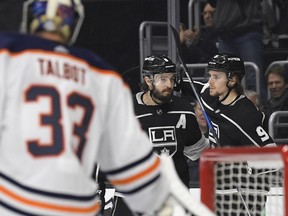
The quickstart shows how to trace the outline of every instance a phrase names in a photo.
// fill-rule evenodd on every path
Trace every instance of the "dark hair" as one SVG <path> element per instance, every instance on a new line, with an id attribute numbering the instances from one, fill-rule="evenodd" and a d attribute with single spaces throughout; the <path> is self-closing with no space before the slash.
<path id="1" fill-rule="evenodd" d="M 236 92 L 236 93 L 240 95 L 244 94 L 244 89 L 241 83 L 241 79 L 243 78 L 239 78 L 238 74 L 234 74 L 235 77 L 236 75 L 236 82 L 233 88 Z"/>
<path id="2" fill-rule="evenodd" d="M 140 87 L 141 91 L 146 92 L 150 91 L 149 90 L 149 87 L 146 82 L 144 78 L 143 77 L 143 81 L 140 85 Z"/>
<path id="3" fill-rule="evenodd" d="M 267 82 L 268 80 L 268 76 L 271 74 L 275 74 L 283 78 L 283 79 L 286 85 L 287 83 L 288 85 L 288 77 L 285 72 L 285 68 L 284 65 L 280 64 L 276 64 L 274 65 L 272 65 L 265 73 L 265 77 Z"/>

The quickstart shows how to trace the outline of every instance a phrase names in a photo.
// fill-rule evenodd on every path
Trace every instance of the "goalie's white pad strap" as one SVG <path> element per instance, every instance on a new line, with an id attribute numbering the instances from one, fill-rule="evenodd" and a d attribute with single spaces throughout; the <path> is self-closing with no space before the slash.
<path id="1" fill-rule="evenodd" d="M 198 201 L 193 199 L 187 187 L 182 183 L 177 174 L 175 170 L 173 162 L 171 158 L 167 156 L 163 155 L 160 156 L 162 163 L 164 175 L 168 175 L 169 185 L 169 190 L 172 196 L 180 206 L 191 213 L 197 216 L 215 216 L 215 214 L 208 209 L 205 205 Z M 176 216 L 183 216 L 178 213 L 178 215 Z M 182 215 L 185 216 L 186 214 Z"/>

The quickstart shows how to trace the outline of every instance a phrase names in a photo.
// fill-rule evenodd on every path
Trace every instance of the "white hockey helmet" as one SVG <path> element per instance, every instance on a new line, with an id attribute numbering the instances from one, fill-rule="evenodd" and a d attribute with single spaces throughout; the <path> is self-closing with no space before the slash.
<path id="1" fill-rule="evenodd" d="M 82 4 L 80 0 L 29 0 L 24 3 L 23 10 L 23 14 L 21 28 L 21 32 L 25 33 L 29 33 L 33 34 L 37 32 L 44 31 L 54 32 L 58 33 L 70 44 L 74 43 L 77 37 L 84 19 L 84 9 Z"/>

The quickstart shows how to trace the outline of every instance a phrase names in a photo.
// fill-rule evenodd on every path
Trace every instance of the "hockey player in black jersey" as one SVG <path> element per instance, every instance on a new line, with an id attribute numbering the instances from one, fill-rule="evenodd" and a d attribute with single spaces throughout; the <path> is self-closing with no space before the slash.
<path id="1" fill-rule="evenodd" d="M 149 56 L 145 58 L 142 71 L 143 79 L 143 91 L 136 94 L 134 98 L 134 108 L 136 116 L 139 120 L 143 130 L 147 132 L 149 138 L 155 152 L 159 154 L 166 154 L 172 157 L 177 173 L 184 184 L 189 188 L 189 169 L 187 159 L 188 158 L 195 163 L 195 167 L 199 166 L 199 158 L 202 151 L 210 146 L 208 139 L 203 136 L 199 128 L 194 112 L 193 106 L 185 99 L 173 95 L 174 87 L 176 83 L 177 77 L 176 65 L 166 56 L 158 55 L 160 56 Z M 114 208 L 113 212 L 113 216 L 133 216 L 127 207 L 121 196 L 116 195 Z M 196 184 L 199 184 L 199 175 Z M 195 176 L 199 173 L 195 170 Z"/>
<path id="2" fill-rule="evenodd" d="M 250 146 L 261 147 L 277 146 L 267 132 L 267 128 L 263 124 L 265 116 L 244 94 L 244 90 L 241 84 L 241 81 L 245 74 L 244 62 L 238 56 L 227 54 L 217 54 L 208 63 L 206 73 L 209 79 L 207 83 L 194 82 L 200 96 L 203 106 L 213 125 L 217 135 L 217 139 L 221 147 L 227 147 L 231 146 L 236 147 Z M 228 185 L 225 189 L 233 191 L 234 188 L 240 192 L 233 195 L 233 199 L 240 203 L 241 213 L 236 214 L 242 216 L 251 215 L 260 216 L 264 207 L 266 199 L 265 193 L 270 189 L 261 183 L 257 187 L 257 182 L 253 182 L 249 179 L 241 179 L 241 173 L 255 172 L 259 173 L 260 171 L 252 167 L 248 167 L 248 163 L 242 163 L 243 167 L 241 171 L 232 170 L 232 172 L 239 172 L 238 177 L 224 180 L 220 179 L 219 185 Z M 260 193 L 241 194 L 241 189 L 245 189 L 249 191 L 260 191 Z M 218 165 L 221 169 L 228 168 L 232 164 L 220 163 Z M 226 195 L 217 195 L 217 199 L 227 199 Z M 258 200 L 252 204 L 244 205 L 248 200 Z M 188 87 L 184 81 L 184 92 L 189 92 Z M 249 185 L 241 188 L 244 183 Z M 231 173 L 230 169 L 224 170 Z M 211 137 L 211 141 L 216 140 Z M 223 216 L 229 216 L 225 214 Z M 230 215 L 235 215 L 231 213 Z"/>
<path id="3" fill-rule="evenodd" d="M 194 82 L 197 88 L 202 100 L 204 108 L 211 120 L 217 135 L 221 147 L 234 146 L 232 147 L 249 146 L 255 146 L 259 147 L 270 146 L 275 146 L 273 139 L 269 136 L 268 131 L 263 124 L 265 116 L 244 94 L 244 92 L 241 81 L 245 74 L 244 62 L 237 56 L 226 54 L 220 54 L 214 56 L 209 62 L 206 71 L 209 81 L 206 83 Z M 185 84 L 186 93 L 187 92 L 187 88 Z"/>
<path id="4" fill-rule="evenodd" d="M 166 56 L 157 55 L 159 56 L 149 56 L 145 58 L 142 71 L 143 80 L 142 87 L 142 92 L 137 93 L 134 99 L 134 107 L 136 115 L 140 122 L 143 128 L 147 133 L 155 151 L 159 154 L 166 154 L 172 156 L 178 174 L 184 183 L 189 187 L 189 171 L 186 157 L 193 161 L 197 161 L 201 152 L 209 146 L 208 140 L 203 136 L 201 132 L 193 111 L 193 106 L 186 100 L 176 96 L 173 96 L 174 87 L 177 79 L 177 73 L 175 64 Z"/>

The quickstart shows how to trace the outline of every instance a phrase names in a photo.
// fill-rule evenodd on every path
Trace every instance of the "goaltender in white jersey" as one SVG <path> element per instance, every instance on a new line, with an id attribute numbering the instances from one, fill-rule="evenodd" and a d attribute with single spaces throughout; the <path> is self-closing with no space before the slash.
<path id="1" fill-rule="evenodd" d="M 79 26 L 74 24 L 83 20 L 83 8 L 78 0 L 29 0 L 24 6 L 24 15 L 23 30 L 31 34 L 1 34 L 0 39 L 0 174 L 0 216 L 21 215 L 40 216 L 44 215 L 55 216 L 87 216 L 98 215 L 101 206 L 97 193 L 97 185 L 91 177 L 95 163 L 100 163 L 101 169 L 118 191 L 124 194 L 131 209 L 137 212 L 154 215 L 167 210 L 177 209 L 180 205 L 171 201 L 177 194 L 169 187 L 177 185 L 178 178 L 168 178 L 161 159 L 152 153 L 152 147 L 134 115 L 130 91 L 117 73 L 96 55 L 86 50 L 75 48 L 65 44 L 75 40 Z M 196 205 L 195 213 L 200 210 L 206 216 L 210 212 L 204 207 L 189 200 L 189 192 L 182 189 L 182 196 L 186 198 L 180 209 L 190 209 Z M 170 166 L 170 171 L 175 170 Z"/>

